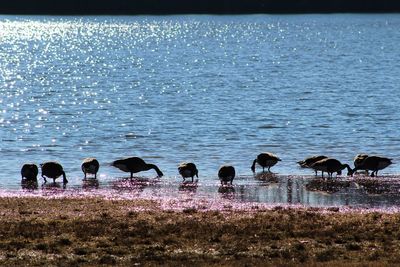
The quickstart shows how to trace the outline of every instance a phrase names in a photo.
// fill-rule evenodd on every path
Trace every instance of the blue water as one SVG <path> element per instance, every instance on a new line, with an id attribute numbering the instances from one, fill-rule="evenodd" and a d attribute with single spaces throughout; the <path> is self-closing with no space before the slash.
<path id="1" fill-rule="evenodd" d="M 356 153 L 378 154 L 393 158 L 394 163 L 381 174 L 398 174 L 400 170 L 400 113 L 398 109 L 400 95 L 400 14 L 359 15 L 355 14 L 329 15 L 170 16 L 92 17 L 56 17 L 0 16 L 0 188 L 20 188 L 20 169 L 23 163 L 56 160 L 62 163 L 72 186 L 82 184 L 81 160 L 87 157 L 96 157 L 100 162 L 100 181 L 111 181 L 127 175 L 108 165 L 113 160 L 127 156 L 139 156 L 159 166 L 164 173 L 166 181 L 180 181 L 176 166 L 183 161 L 193 161 L 198 165 L 200 180 L 218 184 L 217 171 L 221 164 L 233 164 L 240 176 L 251 175 L 250 165 L 258 153 L 269 150 L 283 159 L 271 170 L 280 175 L 304 175 L 314 173 L 297 167 L 296 161 L 315 154 L 325 154 L 350 164 Z M 141 175 L 154 178 L 155 172 L 149 171 Z"/>

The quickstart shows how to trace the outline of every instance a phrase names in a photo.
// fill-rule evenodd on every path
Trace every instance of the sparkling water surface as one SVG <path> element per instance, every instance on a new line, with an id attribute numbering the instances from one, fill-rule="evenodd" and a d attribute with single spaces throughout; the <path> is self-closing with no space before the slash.
<path id="1" fill-rule="evenodd" d="M 400 14 L 332 15 L 169 16 L 73 17 L 39 16 L 0 16 L 0 188 L 7 190 L 21 189 L 20 168 L 24 162 L 41 163 L 48 160 L 57 160 L 63 165 L 70 182 L 66 188 L 82 188 L 81 160 L 87 157 L 95 157 L 100 161 L 99 188 L 112 188 L 112 183 L 127 175 L 108 165 L 114 160 L 126 156 L 139 156 L 159 166 L 165 175 L 159 182 L 162 188 L 154 191 L 177 194 L 181 179 L 176 166 L 184 160 L 197 163 L 200 177 L 197 192 L 206 191 L 218 195 L 217 169 L 223 164 L 234 164 L 239 177 L 235 182 L 237 187 L 252 188 L 248 193 L 236 194 L 257 202 L 287 202 L 286 192 L 277 193 L 273 201 L 261 182 L 251 175 L 250 166 L 257 154 L 264 151 L 274 152 L 283 160 L 271 169 L 282 179 L 275 186 L 286 188 L 288 181 L 301 184 L 293 190 L 303 196 L 308 192 L 306 184 L 314 178 L 309 170 L 298 168 L 295 162 L 313 154 L 325 154 L 350 164 L 356 153 L 378 154 L 393 158 L 394 164 L 383 171 L 396 184 L 400 168 L 399 131 L 400 114 L 398 107 L 400 96 Z M 371 197 L 361 196 L 357 203 L 371 202 Z M 139 175 L 153 179 L 155 172 L 148 171 Z M 337 193 L 330 192 L 327 199 L 336 199 Z M 346 200 L 331 201 L 346 205 Z M 313 192 L 317 198 L 324 193 Z"/>

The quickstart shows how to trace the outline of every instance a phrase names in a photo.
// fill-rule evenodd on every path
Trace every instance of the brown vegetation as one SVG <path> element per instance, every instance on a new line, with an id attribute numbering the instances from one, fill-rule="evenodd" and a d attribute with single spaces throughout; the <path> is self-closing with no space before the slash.
<path id="1" fill-rule="evenodd" d="M 289 209 L 278 207 L 271 210 L 257 209 L 250 211 L 199 211 L 194 208 L 181 211 L 160 210 L 158 203 L 150 200 L 108 200 L 97 198 L 72 199 L 18 198 L 0 198 L 0 265 L 49 265 L 66 266 L 121 265 L 132 266 L 136 264 L 177 266 L 186 264 L 219 266 L 223 265 L 246 266 L 284 265 L 305 264 L 313 266 L 325 265 L 366 266 L 385 266 L 400 264 L 400 214 L 341 212 L 334 208 L 324 212 L 317 208 Z"/>

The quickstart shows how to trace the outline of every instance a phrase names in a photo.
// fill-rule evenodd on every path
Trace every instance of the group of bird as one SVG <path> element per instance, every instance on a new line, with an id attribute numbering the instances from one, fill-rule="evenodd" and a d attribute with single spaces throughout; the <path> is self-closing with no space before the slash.
<path id="1" fill-rule="evenodd" d="M 348 164 L 342 164 L 339 160 L 321 155 L 309 157 L 304 160 L 297 162 L 302 168 L 309 168 L 314 170 L 316 175 L 321 170 L 323 178 L 324 172 L 328 173 L 328 177 L 332 177 L 334 172 L 341 176 L 341 171 L 347 167 L 348 175 L 353 175 L 356 171 L 361 170 L 368 172 L 372 170 L 371 177 L 377 176 L 379 170 L 381 170 L 392 164 L 392 160 L 386 157 L 374 156 L 370 156 L 366 154 L 358 154 L 354 159 L 354 166 L 353 170 Z M 122 171 L 130 173 L 130 178 L 133 178 L 133 174 L 143 171 L 154 169 L 159 177 L 164 175 L 156 165 L 147 163 L 142 159 L 138 157 L 129 157 L 115 161 L 110 164 Z M 61 164 L 54 161 L 49 161 L 40 165 L 42 173 L 41 175 L 46 183 L 48 178 L 54 179 L 53 182 L 62 175 L 64 184 L 68 183 L 65 173 Z M 251 166 L 251 170 L 255 173 L 256 164 L 262 167 L 264 172 L 266 167 L 269 173 L 270 168 L 277 164 L 281 159 L 272 153 L 266 152 L 258 155 Z M 93 158 L 86 158 L 82 163 L 81 168 L 84 174 L 84 179 L 86 179 L 88 174 L 92 174 L 96 180 L 100 165 L 97 159 Z M 186 178 L 191 178 L 193 183 L 194 176 L 198 177 L 198 171 L 196 165 L 190 162 L 183 162 L 178 167 L 178 171 L 185 181 Z M 232 184 L 235 174 L 235 168 L 230 165 L 225 165 L 220 167 L 218 174 L 221 184 Z M 24 164 L 21 170 L 22 179 L 30 181 L 36 181 L 39 170 L 36 164 Z"/>

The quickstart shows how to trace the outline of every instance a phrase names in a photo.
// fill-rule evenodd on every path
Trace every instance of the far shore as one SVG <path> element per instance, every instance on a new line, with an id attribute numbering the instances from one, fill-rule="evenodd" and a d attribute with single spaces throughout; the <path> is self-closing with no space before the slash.
<path id="1" fill-rule="evenodd" d="M 337 208 L 296 208 L 276 206 L 269 209 L 257 208 L 245 210 L 227 208 L 223 210 L 201 210 L 194 208 L 185 208 L 181 210 L 165 209 L 160 202 L 146 199 L 116 200 L 93 197 L 80 198 L 0 197 L 0 233 L 1 237 L 0 266 L 23 265 L 89 266 L 98 265 L 118 265 L 122 266 L 145 265 L 156 265 L 177 266 L 186 264 L 220 266 L 266 266 L 306 264 L 313 266 L 334 266 L 338 265 L 351 266 L 391 266 L 400 264 L 400 213 L 366 212 L 352 211 L 342 212 Z"/>

